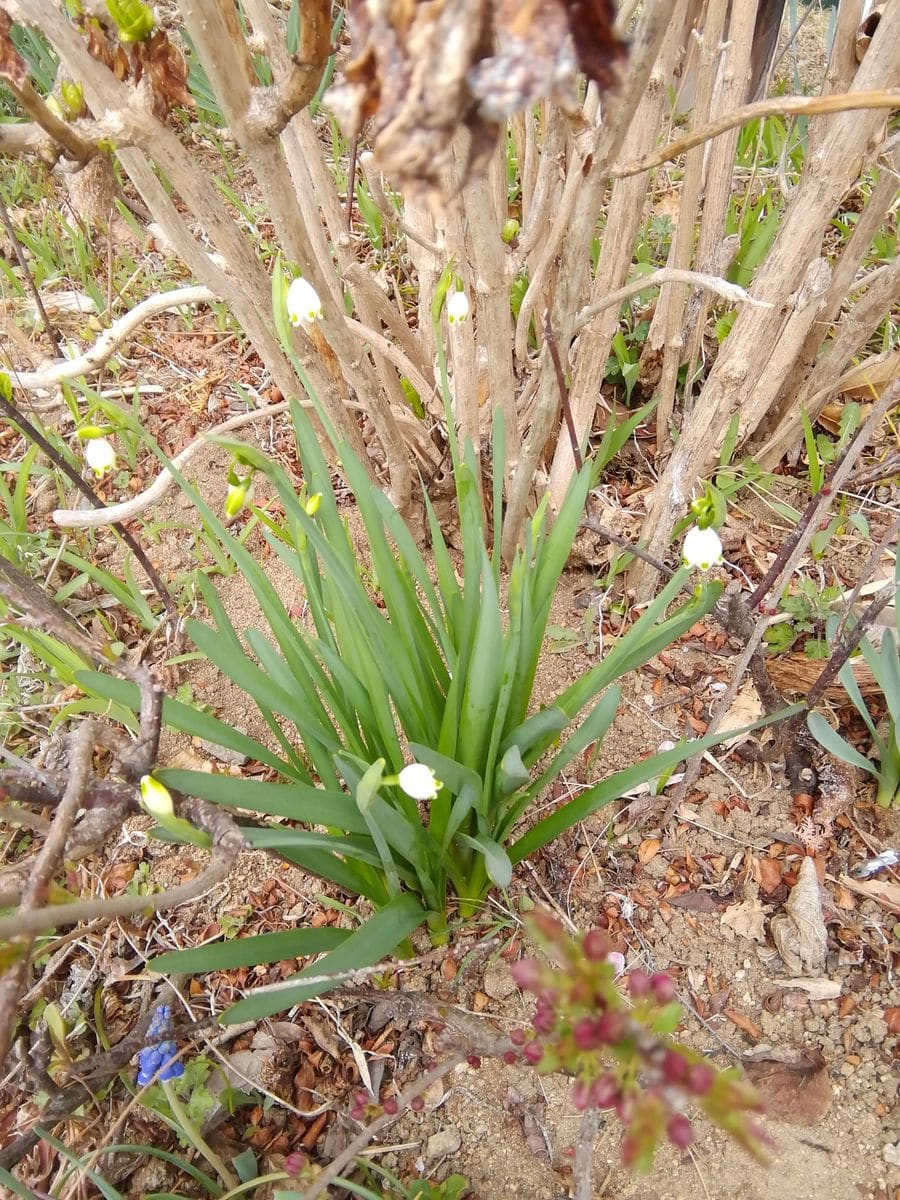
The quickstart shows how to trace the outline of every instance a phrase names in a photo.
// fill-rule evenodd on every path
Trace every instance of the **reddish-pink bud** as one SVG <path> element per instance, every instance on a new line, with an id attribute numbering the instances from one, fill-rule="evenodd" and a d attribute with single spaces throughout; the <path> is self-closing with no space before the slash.
<path id="1" fill-rule="evenodd" d="M 466 1060 L 467 1064 L 472 1068 L 477 1070 L 481 1067 L 482 1061 L 480 1057 L 476 1055 L 469 1055 Z"/>
<path id="2" fill-rule="evenodd" d="M 540 1034 L 549 1034 L 554 1028 L 556 1019 L 554 1012 L 551 1006 L 543 1001 L 539 1001 L 533 1018 L 532 1025 L 535 1031 Z"/>
<path id="3" fill-rule="evenodd" d="M 503 1061 L 509 1065 L 515 1064 L 518 1060 L 517 1052 L 513 1049 L 508 1049 L 503 1055 Z"/>
<path id="4" fill-rule="evenodd" d="M 306 1155 L 298 1151 L 294 1151 L 287 1155 L 284 1165 L 284 1169 L 287 1174 L 292 1177 L 298 1176 L 302 1170 L 307 1166 L 308 1160 Z"/>
<path id="5" fill-rule="evenodd" d="M 686 1079 L 690 1065 L 684 1055 L 674 1050 L 668 1049 L 665 1053 L 662 1062 L 662 1074 L 667 1083 L 674 1084 L 682 1084 Z"/>
<path id="6" fill-rule="evenodd" d="M 536 1065 L 541 1059 L 544 1053 L 544 1048 L 539 1041 L 530 1041 L 524 1046 L 523 1053 L 524 1058 L 532 1065 Z"/>
<path id="7" fill-rule="evenodd" d="M 595 928 L 588 931 L 584 937 L 582 947 L 585 956 L 592 961 L 601 961 L 605 960 L 612 947 L 608 937 L 602 930 Z"/>
<path id="8" fill-rule="evenodd" d="M 421 1112 L 424 1107 L 424 1099 L 420 1094 L 412 1098 L 410 1102 L 410 1107 L 413 1112 Z"/>
<path id="9" fill-rule="evenodd" d="M 399 1104 L 395 1098 L 390 1097 L 384 1100 L 382 1105 L 384 1113 L 390 1116 L 395 1116 L 399 1111 Z"/>
<path id="10" fill-rule="evenodd" d="M 676 993 L 676 988 L 673 980 L 667 973 L 659 972 L 651 976 L 650 982 L 654 997 L 657 1002 L 661 1004 L 669 1003 L 675 999 Z"/>
<path id="11" fill-rule="evenodd" d="M 583 1080 L 579 1079 L 573 1085 L 570 1098 L 574 1108 L 578 1111 L 582 1111 L 587 1108 L 590 1102 L 590 1084 Z"/>
<path id="12" fill-rule="evenodd" d="M 522 1028 L 514 1028 L 510 1033 L 510 1039 L 515 1046 L 523 1046 L 526 1040 L 527 1040 L 525 1032 Z"/>
<path id="13" fill-rule="evenodd" d="M 575 1043 L 578 1049 L 587 1051 L 596 1049 L 601 1045 L 603 1040 L 598 1034 L 596 1019 L 588 1017 L 582 1017 L 574 1024 L 572 1032 Z"/>
<path id="14" fill-rule="evenodd" d="M 600 1077 L 591 1085 L 590 1098 L 592 1106 L 599 1108 L 609 1108 L 615 1104 L 619 1095 L 619 1085 L 617 1079 L 612 1075 L 608 1074 Z"/>
<path id="15" fill-rule="evenodd" d="M 595 1030 L 597 1038 L 604 1044 L 614 1044 L 620 1042 L 625 1036 L 628 1026 L 628 1020 L 624 1013 L 615 1011 L 607 1011 L 597 1018 L 595 1022 Z"/>
<path id="16" fill-rule="evenodd" d="M 715 1070 L 706 1063 L 695 1063 L 690 1066 L 686 1075 L 685 1084 L 688 1091 L 699 1096 L 706 1094 L 712 1086 L 715 1079 Z"/>
<path id="17" fill-rule="evenodd" d="M 627 978 L 629 991 L 632 997 L 636 999 L 644 998 L 649 995 L 651 988 L 650 976 L 645 971 L 638 969 L 630 973 Z"/>
<path id="18" fill-rule="evenodd" d="M 540 985 L 541 979 L 540 966 L 536 959 L 524 958 L 512 964 L 510 970 L 513 978 L 520 988 L 535 992 Z"/>
<path id="19" fill-rule="evenodd" d="M 681 1149 L 685 1149 L 692 1144 L 694 1137 L 693 1129 L 690 1121 L 683 1114 L 674 1114 L 669 1120 L 667 1126 L 667 1135 L 672 1144 Z"/>

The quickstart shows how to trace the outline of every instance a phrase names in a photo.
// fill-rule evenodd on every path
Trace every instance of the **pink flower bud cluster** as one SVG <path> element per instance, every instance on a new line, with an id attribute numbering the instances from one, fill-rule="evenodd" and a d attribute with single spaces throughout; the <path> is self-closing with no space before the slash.
<path id="1" fill-rule="evenodd" d="M 734 1136 L 750 1152 L 761 1158 L 764 1135 L 749 1120 L 747 1114 L 760 1108 L 754 1092 L 732 1071 L 717 1072 L 704 1058 L 670 1038 L 682 1018 L 674 981 L 666 974 L 633 970 L 624 977 L 628 1000 L 616 984 L 617 967 L 607 934 L 597 928 L 573 939 L 551 915 L 538 911 L 528 919 L 529 933 L 554 962 L 545 964 L 534 958 L 521 959 L 511 967 L 517 984 L 537 997 L 531 1028 L 512 1031 L 506 1062 L 523 1061 L 543 1072 L 562 1071 L 575 1076 L 570 1096 L 575 1109 L 613 1109 L 625 1128 L 620 1152 L 626 1164 L 649 1170 L 656 1149 L 664 1137 L 681 1150 L 692 1143 L 695 1130 L 683 1110 L 689 1102 L 696 1102 L 710 1120 Z"/>

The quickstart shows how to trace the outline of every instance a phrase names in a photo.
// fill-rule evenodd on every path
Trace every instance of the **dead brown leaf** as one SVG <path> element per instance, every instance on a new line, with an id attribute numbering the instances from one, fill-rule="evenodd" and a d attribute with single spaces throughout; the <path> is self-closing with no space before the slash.
<path id="1" fill-rule="evenodd" d="M 638 859 L 641 864 L 645 865 L 651 861 L 659 852 L 661 848 L 661 841 L 657 839 L 645 839 L 640 844 L 638 851 Z"/>
<path id="2" fill-rule="evenodd" d="M 709 892 L 701 891 L 685 892 L 679 896 L 671 897 L 668 902 L 671 906 L 699 913 L 710 913 L 719 911 L 720 906 Z"/>
<path id="3" fill-rule="evenodd" d="M 900 912 L 900 883 L 885 879 L 858 880 L 842 874 L 837 882 L 851 891 L 877 901 L 890 911 Z"/>
<path id="4" fill-rule="evenodd" d="M 782 863 L 776 859 L 767 856 L 758 859 L 760 890 L 765 893 L 773 893 L 782 881 Z"/>
<path id="5" fill-rule="evenodd" d="M 754 898 L 728 907 L 722 915 L 721 923 L 724 928 L 730 930 L 735 934 L 761 943 L 765 943 L 765 909 L 758 899 Z"/>
<path id="6" fill-rule="evenodd" d="M 744 1059 L 745 1073 L 760 1094 L 770 1118 L 794 1125 L 811 1125 L 822 1121 L 830 1110 L 833 1094 L 824 1057 L 816 1048 L 808 1048 L 797 1057 L 786 1054 L 769 1053 Z"/>
<path id="7" fill-rule="evenodd" d="M 759 1041 L 763 1036 L 762 1032 L 749 1017 L 737 1010 L 729 1008 L 724 1008 L 724 1015 L 735 1025 L 755 1041 Z"/>

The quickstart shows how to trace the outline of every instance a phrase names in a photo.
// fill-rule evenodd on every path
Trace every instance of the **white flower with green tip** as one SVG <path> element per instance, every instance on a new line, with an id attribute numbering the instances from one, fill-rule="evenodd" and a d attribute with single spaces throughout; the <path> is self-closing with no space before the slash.
<path id="1" fill-rule="evenodd" d="M 412 763 L 403 768 L 397 777 L 400 788 L 410 797 L 419 801 L 433 800 L 443 785 L 430 767 L 420 763 Z"/>
<path id="2" fill-rule="evenodd" d="M 685 566 L 692 568 L 698 568 L 703 571 L 709 570 L 712 566 L 721 564 L 723 560 L 723 549 L 721 540 L 716 530 L 711 527 L 702 529 L 694 525 L 686 534 L 683 547 L 683 562 Z"/>
<path id="3" fill-rule="evenodd" d="M 101 477 L 111 470 L 115 469 L 117 460 L 115 450 L 111 442 L 106 437 L 93 437 L 85 443 L 84 454 L 85 460 L 88 466 L 97 476 Z"/>
<path id="4" fill-rule="evenodd" d="M 289 286 L 286 299 L 286 306 L 289 320 L 294 326 L 301 325 L 307 326 L 323 318 L 323 310 L 320 298 L 316 290 L 309 281 L 302 277 L 298 277 Z"/>

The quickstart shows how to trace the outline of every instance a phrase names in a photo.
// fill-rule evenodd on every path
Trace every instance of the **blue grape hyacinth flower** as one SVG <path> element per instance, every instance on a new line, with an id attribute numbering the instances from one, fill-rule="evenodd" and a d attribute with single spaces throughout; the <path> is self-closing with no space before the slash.
<path id="1" fill-rule="evenodd" d="M 136 1083 L 140 1086 L 148 1085 L 163 1067 L 162 1073 L 158 1075 L 157 1082 L 164 1082 L 181 1076 L 184 1072 L 184 1064 L 180 1061 L 171 1061 L 177 1052 L 175 1042 L 166 1036 L 172 1031 L 171 1007 L 167 1005 L 158 1005 L 155 1010 L 146 1037 L 146 1044 L 139 1054 L 139 1066 Z"/>

